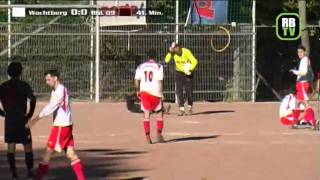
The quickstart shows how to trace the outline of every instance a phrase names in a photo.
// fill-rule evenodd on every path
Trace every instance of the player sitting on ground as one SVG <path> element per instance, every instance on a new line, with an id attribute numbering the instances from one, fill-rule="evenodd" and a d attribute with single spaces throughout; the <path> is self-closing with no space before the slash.
<path id="1" fill-rule="evenodd" d="M 310 82 L 314 80 L 314 75 L 311 67 L 311 63 L 309 59 L 306 55 L 305 49 L 303 46 L 299 46 L 297 52 L 298 56 L 300 60 L 299 69 L 297 70 L 290 70 L 290 73 L 291 72 L 297 76 L 296 91 L 296 97 L 297 99 L 295 107 L 294 114 L 293 112 L 294 123 L 292 127 L 294 128 L 296 127 L 299 120 L 300 109 L 299 108 L 300 104 L 303 104 L 306 109 L 305 110 L 305 114 L 312 119 L 311 122 L 313 129 L 318 129 L 318 122 L 315 118 L 314 112 L 311 106 L 309 105 L 308 100 L 309 100 L 308 95 L 310 88 Z"/>
<path id="2" fill-rule="evenodd" d="M 148 61 L 142 64 L 137 68 L 135 76 L 135 86 L 137 91 L 137 95 L 141 98 L 141 108 L 144 112 L 144 127 L 147 143 L 153 144 L 150 135 L 150 115 L 153 111 L 158 113 L 156 120 L 157 120 L 157 132 L 158 142 L 165 142 L 162 135 L 163 125 L 164 127 L 163 118 L 162 104 L 163 94 L 163 66 L 155 61 L 155 50 L 149 50 L 147 54 L 148 58 Z"/>
<path id="3" fill-rule="evenodd" d="M 32 139 L 30 129 L 26 129 L 25 125 L 28 121 L 33 115 L 35 109 L 36 103 L 36 99 L 30 86 L 30 85 L 25 82 L 20 80 L 21 75 L 22 71 L 22 67 L 20 63 L 13 62 L 9 66 L 7 70 L 8 75 L 10 76 L 10 80 L 3 83 L 0 87 L 0 99 L 4 110 L 0 110 L 0 115 L 5 116 L 5 142 L 8 144 L 7 157 L 13 179 L 18 179 L 16 168 L 15 156 L 15 152 L 16 144 L 23 144 L 25 152 L 25 161 L 27 168 L 27 178 L 33 178 L 33 160 Z M 30 101 L 30 108 L 27 114 L 27 102 L 28 98 Z"/>
<path id="4" fill-rule="evenodd" d="M 47 147 L 43 160 L 40 164 L 36 175 L 35 180 L 42 180 L 47 173 L 49 168 L 49 164 L 51 157 L 55 151 L 61 153 L 63 149 L 66 153 L 67 158 L 71 161 L 72 168 L 76 175 L 78 180 L 84 180 L 85 178 L 83 172 L 82 164 L 79 158 L 76 154 L 74 148 L 74 142 L 72 130 L 71 110 L 68 91 L 59 81 L 59 72 L 56 70 L 51 70 L 45 73 L 46 84 L 51 87 L 52 91 L 50 101 L 43 109 L 37 117 L 32 120 L 28 122 L 27 127 L 33 127 L 40 119 L 49 115 L 53 113 L 54 115 L 53 127 L 49 136 Z"/>
<path id="5" fill-rule="evenodd" d="M 284 125 L 290 126 L 291 125 L 295 124 L 294 119 L 294 113 L 296 101 L 296 98 L 294 94 L 287 94 L 283 99 L 280 105 L 280 113 L 279 111 L 280 118 L 280 122 Z M 306 124 L 311 125 L 312 121 L 312 117 L 309 116 L 304 113 L 305 108 L 303 104 L 302 103 L 300 106 L 300 114 L 298 118 L 298 123 L 299 125 L 303 125 Z"/>

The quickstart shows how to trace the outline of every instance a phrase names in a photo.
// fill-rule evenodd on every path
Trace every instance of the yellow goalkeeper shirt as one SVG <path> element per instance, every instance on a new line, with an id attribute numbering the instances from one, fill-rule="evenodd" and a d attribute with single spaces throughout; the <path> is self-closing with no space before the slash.
<path id="1" fill-rule="evenodd" d="M 198 60 L 195 58 L 190 50 L 186 48 L 182 48 L 182 52 L 181 56 L 177 55 L 178 54 L 172 55 L 172 53 L 170 52 L 168 53 L 165 58 L 165 62 L 168 63 L 173 59 L 175 63 L 176 71 L 180 72 L 184 72 L 184 64 L 189 63 L 191 64 L 191 70 L 190 68 L 191 73 L 196 67 L 198 63 Z"/>

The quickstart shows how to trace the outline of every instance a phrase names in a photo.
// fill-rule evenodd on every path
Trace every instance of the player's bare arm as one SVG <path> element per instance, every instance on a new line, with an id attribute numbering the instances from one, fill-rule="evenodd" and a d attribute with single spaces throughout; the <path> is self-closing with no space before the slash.
<path id="1" fill-rule="evenodd" d="M 139 86 L 140 88 L 140 80 L 136 79 L 135 80 L 135 87 L 137 96 L 139 97 L 139 92 L 140 90 Z"/>
<path id="2" fill-rule="evenodd" d="M 31 128 L 41 119 L 52 114 L 59 106 L 61 102 L 62 97 L 63 99 L 63 94 L 60 93 L 60 94 L 57 93 L 58 96 L 56 97 L 52 97 L 49 104 L 47 104 L 37 116 L 33 119 L 27 123 L 26 127 Z"/>
<path id="3" fill-rule="evenodd" d="M 52 114 L 55 110 L 59 108 L 59 104 L 60 105 L 62 101 L 64 96 L 62 91 L 57 91 L 51 94 L 50 102 L 42 109 L 42 110 L 37 116 L 26 124 L 27 129 L 28 128 L 31 128 L 41 119 Z M 55 90 L 59 84 L 59 81 L 54 87 Z"/>
<path id="4" fill-rule="evenodd" d="M 6 114 L 4 110 L 0 108 L 0 116 L 5 117 Z"/>
<path id="5" fill-rule="evenodd" d="M 27 126 L 25 127 L 30 129 L 34 127 L 37 122 L 41 119 L 39 116 L 36 116 L 36 117 L 32 119 L 29 121 L 28 122 L 26 125 Z"/>
<path id="6" fill-rule="evenodd" d="M 163 80 L 158 80 L 159 92 L 159 94 L 162 100 L 164 100 L 163 89 Z"/>
<path id="7" fill-rule="evenodd" d="M 165 62 L 168 63 L 173 60 L 174 60 L 175 52 L 174 53 L 174 48 L 176 45 L 176 44 L 174 41 L 169 48 L 169 52 L 167 54 L 165 58 Z"/>
<path id="8" fill-rule="evenodd" d="M 0 109 L 0 116 L 5 117 L 6 113 L 5 112 L 1 107 Z M 0 92 L 1 94 L 1 89 L 2 89 L 0 86 Z M 3 106 L 2 102 L 0 102 L 2 105 Z"/>
<path id="9" fill-rule="evenodd" d="M 317 85 L 316 89 L 319 94 L 320 92 L 320 72 L 318 72 L 317 75 Z"/>

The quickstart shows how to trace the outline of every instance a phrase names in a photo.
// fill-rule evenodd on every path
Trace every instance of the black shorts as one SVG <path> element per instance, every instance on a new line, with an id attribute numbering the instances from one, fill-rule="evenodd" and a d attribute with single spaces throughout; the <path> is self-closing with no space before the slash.
<path id="1" fill-rule="evenodd" d="M 25 126 L 25 125 L 27 121 L 24 117 L 22 118 L 18 118 L 14 117 L 16 118 L 6 118 L 5 123 L 5 143 L 25 144 L 29 144 L 32 143 L 32 137 L 30 129 L 26 129 Z"/>

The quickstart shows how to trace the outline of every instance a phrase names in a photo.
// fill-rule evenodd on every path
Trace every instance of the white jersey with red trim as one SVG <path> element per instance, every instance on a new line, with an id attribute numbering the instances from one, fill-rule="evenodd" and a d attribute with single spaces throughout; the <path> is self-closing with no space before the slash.
<path id="1" fill-rule="evenodd" d="M 303 57 L 300 61 L 299 65 L 299 69 L 297 70 L 293 70 L 293 73 L 297 76 L 297 80 L 298 82 L 300 78 L 306 75 L 307 75 L 308 69 L 310 63 L 309 58 L 305 56 L 306 57 Z"/>
<path id="2" fill-rule="evenodd" d="M 296 99 L 294 95 L 293 94 L 289 94 L 285 96 L 282 101 L 281 101 L 279 114 L 280 118 L 285 117 L 293 113 L 293 111 L 295 108 Z M 304 110 L 305 108 L 303 104 L 300 105 L 300 110 Z"/>
<path id="3" fill-rule="evenodd" d="M 63 127 L 72 125 L 71 112 L 69 97 L 69 95 L 67 89 L 61 84 L 59 84 L 56 89 L 52 91 L 50 100 L 49 104 L 46 105 L 40 113 L 39 116 L 40 118 L 53 114 L 53 118 L 54 120 L 53 125 Z"/>
<path id="4" fill-rule="evenodd" d="M 162 81 L 163 79 L 163 66 L 153 60 L 150 60 L 140 65 L 137 69 L 135 74 L 135 78 L 136 80 L 140 80 L 140 92 L 146 92 L 154 96 L 161 97 L 161 93 L 160 90 L 159 81 Z"/>

